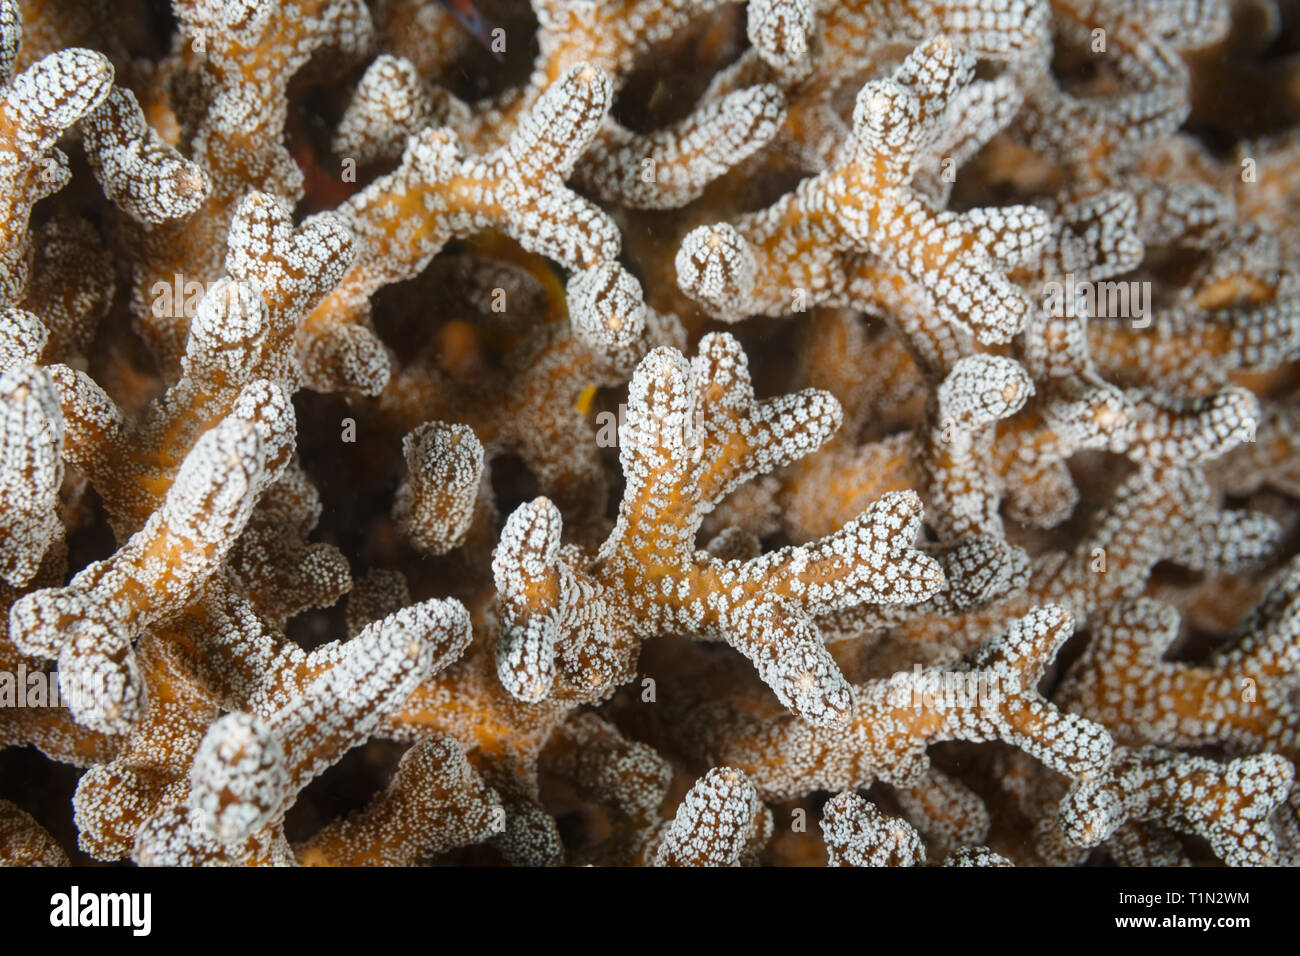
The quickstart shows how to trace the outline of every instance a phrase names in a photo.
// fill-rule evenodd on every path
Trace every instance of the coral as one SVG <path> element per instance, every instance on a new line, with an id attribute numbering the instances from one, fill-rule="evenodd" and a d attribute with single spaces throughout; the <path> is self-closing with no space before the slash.
<path id="1" fill-rule="evenodd" d="M 1173 830 L 1205 836 L 1217 856 L 1230 865 L 1269 865 L 1277 861 L 1276 843 L 1267 818 L 1284 799 L 1295 775 L 1290 761 L 1275 755 L 1262 755 L 1221 766 L 1205 759 L 1150 748 L 1119 752 L 1103 780 L 1074 788 L 1060 806 L 1060 826 L 1068 841 L 1082 847 L 1090 847 L 1125 825 L 1154 821 Z"/>
<path id="2" fill-rule="evenodd" d="M 417 0 L 190 0 L 126 6 L 0 1 L 0 856 L 3 864 L 765 866 L 1298 865 L 1298 740 L 1300 217 L 1293 36 L 1272 4 L 1200 0 L 486 0 L 445 5 Z M 71 801 L 23 785 L 23 761 L 76 769 Z M 1263 75 L 1274 100 L 1243 116 L 1225 98 Z"/>
<path id="3" fill-rule="evenodd" d="M 738 701 L 711 707 L 680 721 L 689 736 L 682 744 L 747 771 L 765 796 L 780 799 L 816 790 L 849 790 L 869 787 L 876 779 L 906 787 L 921 783 L 930 768 L 927 747 L 946 740 L 1001 740 L 1014 745 L 1057 772 L 1079 780 L 1090 779 L 1106 768 L 1113 741 L 1102 724 L 1061 712 L 1034 690 L 1043 672 L 1070 633 L 1073 621 L 1061 608 L 1048 605 L 1015 622 L 1005 634 L 983 644 L 958 664 L 869 681 L 854 687 L 854 709 L 843 726 L 821 728 L 783 714 L 758 716 L 753 705 Z"/>
<path id="4" fill-rule="evenodd" d="M 1047 237 L 1047 221 L 1040 210 L 1024 207 L 973 210 L 966 213 L 936 212 L 909 187 L 922 157 L 932 148 L 973 77 L 974 61 L 947 38 L 937 38 L 916 49 L 890 80 L 868 83 L 857 96 L 852 133 L 830 170 L 805 180 L 778 203 L 735 224 L 700 227 L 685 236 L 675 262 L 682 288 L 720 318 L 732 321 L 754 314 L 779 314 L 827 303 L 865 308 L 876 299 L 875 289 L 896 282 L 920 284 L 942 319 L 991 343 L 1008 341 L 1022 326 L 1030 304 L 1009 283 L 1002 271 L 1038 254 Z"/>
<path id="5" fill-rule="evenodd" d="M 842 791 L 825 804 L 821 826 L 824 833 L 831 866 L 885 867 L 890 866 L 906 867 L 925 864 L 926 850 L 920 833 L 901 818 L 888 816 L 862 797 L 850 791 Z M 983 846 L 967 845 L 949 855 L 943 862 L 943 866 L 972 867 L 1003 867 L 1014 865 L 1005 858 Z"/>
<path id="6" fill-rule="evenodd" d="M 54 839 L 29 815 L 8 801 L 0 802 L 0 858 L 6 866 L 62 866 L 68 863 L 67 855 Z"/>
<path id="7" fill-rule="evenodd" d="M 748 478 L 813 450 L 838 423 L 838 408 L 829 396 L 814 390 L 756 404 L 742 350 L 731 336 L 707 335 L 692 364 L 671 348 L 654 350 L 641 362 L 630 384 L 627 420 L 620 431 L 620 456 L 626 483 L 617 525 L 593 557 L 561 549 L 561 520 L 544 498 L 521 508 L 507 521 L 492 565 L 502 606 L 498 669 L 503 686 L 522 700 L 537 701 L 552 695 L 585 701 L 597 700 L 632 677 L 638 642 L 659 633 L 695 635 L 731 645 L 749 658 L 783 704 L 815 724 L 843 723 L 850 707 L 848 688 L 830 658 L 812 619 L 859 603 L 908 604 L 927 598 L 940 584 L 941 573 L 933 561 L 909 548 L 919 529 L 918 501 L 908 494 L 889 495 L 839 532 L 809 545 L 772 552 L 748 561 L 722 560 L 692 547 L 704 510 Z"/>

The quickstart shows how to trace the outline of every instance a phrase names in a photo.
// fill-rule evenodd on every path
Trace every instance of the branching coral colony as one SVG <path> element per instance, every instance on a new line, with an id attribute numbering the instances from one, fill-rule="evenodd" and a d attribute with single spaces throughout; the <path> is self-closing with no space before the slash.
<path id="1" fill-rule="evenodd" d="M 125 860 L 146 864 L 1065 865 L 1300 864 L 1300 557 L 1300 208 L 1293 11 L 1259 0 L 549 0 L 487 3 L 489 53 L 437 3 L 416 0 L 176 0 L 171 4 L 0 1 L 0 746 L 0 861 L 36 865 Z M 1257 114 L 1207 92 L 1267 76 Z M 28 782 L 47 759 L 77 772 Z"/>

